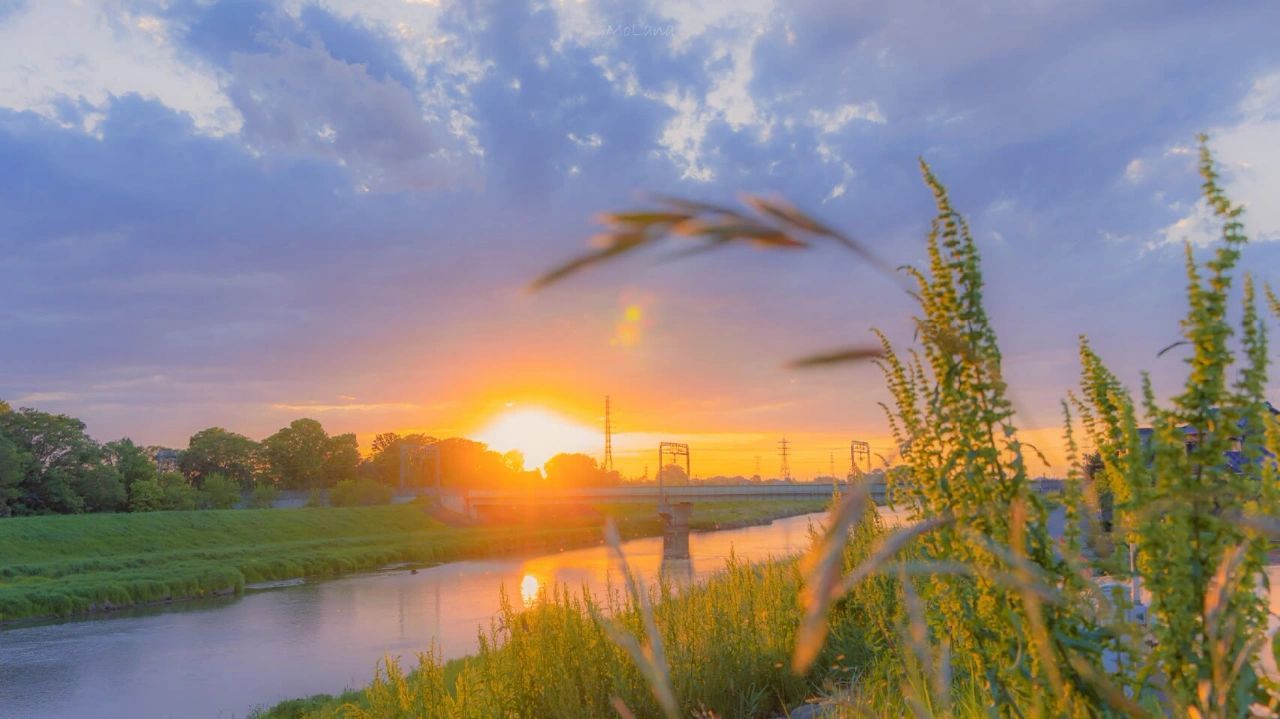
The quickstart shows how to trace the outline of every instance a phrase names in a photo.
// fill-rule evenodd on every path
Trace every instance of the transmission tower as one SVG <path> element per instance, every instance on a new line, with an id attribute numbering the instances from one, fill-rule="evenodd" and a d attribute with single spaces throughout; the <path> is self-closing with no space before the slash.
<path id="1" fill-rule="evenodd" d="M 604 459 L 602 464 L 602 468 L 605 472 L 609 472 L 614 469 L 612 453 L 612 438 L 611 415 L 610 397 L 606 394 L 605 401 L 604 438 Z"/>
<path id="2" fill-rule="evenodd" d="M 683 458 L 684 462 L 685 476 L 688 481 L 692 479 L 689 448 L 686 443 L 660 442 L 659 447 L 658 479 L 659 499 L 661 503 L 665 503 L 666 499 L 665 488 L 665 470 L 669 458 L 670 463 L 679 466 L 679 459 Z"/>
<path id="3" fill-rule="evenodd" d="M 789 464 L 789 442 L 785 437 L 779 441 L 779 454 L 781 458 L 781 462 L 780 473 L 783 480 L 788 481 L 792 479 Z"/>
<path id="4" fill-rule="evenodd" d="M 836 476 L 834 472 L 834 453 L 829 453 L 829 476 L 834 480 Z"/>
<path id="5" fill-rule="evenodd" d="M 869 473 L 871 469 L 870 454 L 870 444 L 864 441 L 853 440 L 850 445 L 851 473 L 855 476 L 859 476 L 865 473 Z M 865 471 L 859 463 L 860 458 L 862 461 L 862 465 L 865 465 Z"/>

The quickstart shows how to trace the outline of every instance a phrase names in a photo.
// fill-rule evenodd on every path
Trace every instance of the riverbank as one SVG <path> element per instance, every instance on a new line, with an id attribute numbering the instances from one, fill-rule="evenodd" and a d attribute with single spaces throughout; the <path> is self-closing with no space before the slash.
<path id="1" fill-rule="evenodd" d="M 29 517 L 0 520 L 0 623 L 89 614 L 127 607 L 241 593 L 247 584 L 303 578 L 329 577 L 401 563 L 425 565 L 470 558 L 522 552 L 545 551 L 600 543 L 602 518 L 612 515 L 625 537 L 653 536 L 662 532 L 653 507 L 642 505 L 602 506 L 544 521 L 452 527 L 434 517 L 425 505 L 410 504 L 378 507 L 166 512 L 131 514 Z M 691 528 L 701 530 L 766 523 L 773 519 L 820 510 L 822 502 L 805 500 L 779 503 L 751 502 L 710 503 L 695 507 Z"/>
<path id="2" fill-rule="evenodd" d="M 329 719 L 351 716 L 455 719 L 461 716 L 553 716 L 568 719 L 609 716 L 661 717 L 650 683 L 631 656 L 616 642 L 611 624 L 645 642 L 641 605 L 623 592 L 592 592 L 564 584 L 542 591 L 533 599 L 503 600 L 497 618 L 488 626 L 474 655 L 446 662 L 439 651 L 369 667 L 372 683 L 336 696 L 323 694 L 283 702 L 250 714 L 257 719 Z M 718 573 L 678 590 L 669 585 L 650 586 L 655 626 L 662 639 L 670 686 L 682 716 L 712 716 L 757 719 L 793 715 L 807 701 L 841 689 L 871 675 L 893 637 L 889 622 L 876 621 L 893 602 L 892 589 L 881 577 L 873 579 L 830 611 L 828 639 L 811 669 L 800 676 L 791 671 L 791 659 L 801 618 L 801 576 L 796 559 L 747 562 L 730 555 Z M 859 564 L 881 530 L 870 524 L 857 534 L 845 551 L 845 570 Z M 619 700 L 628 707 L 626 713 L 615 709 Z"/>

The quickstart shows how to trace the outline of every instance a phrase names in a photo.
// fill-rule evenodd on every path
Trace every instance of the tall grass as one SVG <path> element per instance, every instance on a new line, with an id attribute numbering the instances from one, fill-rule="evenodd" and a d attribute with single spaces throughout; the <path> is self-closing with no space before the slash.
<path id="1" fill-rule="evenodd" d="M 1040 452 L 1021 440 L 1004 378 L 999 341 L 986 313 L 981 260 L 967 224 L 927 164 L 920 167 L 938 209 L 928 237 L 928 266 L 907 269 L 920 312 L 915 321 L 918 345 L 902 353 L 881 335 L 881 347 L 851 347 L 800 360 L 800 367 L 873 359 L 882 367 L 893 402 L 885 410 L 904 465 L 892 474 L 916 523 L 881 536 L 857 570 L 838 574 L 829 558 L 860 520 L 859 497 L 850 497 L 806 562 L 805 617 L 792 662 L 798 673 L 817 667 L 833 605 L 859 605 L 881 648 L 858 682 L 829 696 L 851 715 L 1066 717 L 1172 715 L 1198 719 L 1274 715 L 1280 707 L 1280 686 L 1258 666 L 1267 626 L 1264 563 L 1272 541 L 1280 532 L 1276 457 L 1280 456 L 1280 427 L 1265 400 L 1269 360 L 1266 330 L 1251 277 L 1244 275 L 1239 327 L 1228 317 L 1245 236 L 1241 208 L 1226 198 L 1204 137 L 1200 140 L 1204 199 L 1222 223 L 1222 239 L 1203 262 L 1186 246 L 1188 306 L 1181 333 L 1188 369 L 1182 392 L 1163 404 L 1146 378 L 1136 400 L 1082 340 L 1082 394 L 1069 400 L 1103 469 L 1085 472 L 1077 455 L 1076 426 L 1068 412 L 1066 441 L 1072 465 L 1064 495 L 1070 526 L 1060 542 L 1049 534 L 1046 507 L 1030 486 L 1028 465 Z M 536 287 L 672 237 L 712 250 L 745 243 L 798 250 L 818 241 L 834 241 L 880 269 L 884 266 L 860 244 L 782 203 L 748 196 L 751 213 L 704 203 L 664 200 L 661 210 L 607 214 L 602 247 L 539 278 Z M 1123 593 L 1104 585 L 1131 581 L 1145 586 L 1150 609 L 1143 616 Z M 1104 504 L 1115 509 L 1116 530 L 1111 538 L 1097 536 Z M 1134 555 L 1132 566 L 1114 551 L 1124 544 Z M 1273 313 L 1280 314 L 1280 300 L 1266 287 Z M 874 603 L 861 595 L 871 589 L 881 595 Z M 637 654 L 640 667 L 657 661 Z"/>
<path id="2" fill-rule="evenodd" d="M 662 526 L 651 505 L 618 505 L 543 521 L 533 515 L 527 522 L 447 527 L 415 505 L 289 510 L 200 511 L 24 517 L 0 521 L 0 622 L 36 617 L 65 616 L 147 603 L 240 593 L 250 583 L 305 577 L 323 577 L 406 562 L 427 564 L 493 554 L 553 550 L 599 543 L 602 515 L 615 516 L 627 537 L 660 534 Z M 697 506 L 691 524 L 696 529 L 711 529 L 726 524 L 759 521 L 822 509 L 817 501 L 784 504 L 728 502 Z"/>
<path id="3" fill-rule="evenodd" d="M 791 655 L 801 617 L 801 572 L 794 559 L 752 564 L 731 557 L 722 571 L 706 582 L 679 590 L 662 583 L 649 589 L 644 602 L 618 585 L 599 598 L 561 585 L 542 592 L 533 608 L 521 611 L 503 598 L 500 614 L 481 634 L 478 653 L 446 665 L 433 653 L 422 654 L 410 673 L 391 657 L 378 667 L 373 682 L 359 693 L 339 698 L 317 698 L 281 704 L 262 717 L 413 717 L 457 719 L 487 717 L 583 719 L 615 715 L 619 709 L 637 717 L 664 716 L 646 676 L 614 636 L 618 630 L 640 642 L 646 638 L 644 613 L 648 604 L 663 647 L 664 663 L 681 716 L 724 717 L 770 716 L 791 709 L 820 690 L 848 684 L 877 655 L 879 639 L 863 625 L 867 616 L 857 601 L 840 605 L 832 614 L 831 637 L 813 670 L 801 676 L 791 671 Z M 843 565 L 852 569 L 866 554 L 853 544 L 843 554 Z"/>

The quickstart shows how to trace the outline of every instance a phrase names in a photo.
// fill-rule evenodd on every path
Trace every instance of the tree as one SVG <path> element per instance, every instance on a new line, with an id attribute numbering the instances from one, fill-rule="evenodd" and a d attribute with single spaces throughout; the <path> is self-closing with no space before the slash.
<path id="1" fill-rule="evenodd" d="M 514 475 L 504 462 L 501 454 L 491 450 L 483 443 L 463 438 L 448 438 L 437 442 L 441 465 L 442 485 L 453 487 L 491 487 L 509 485 L 514 479 Z"/>
<path id="2" fill-rule="evenodd" d="M 321 476 L 328 445 L 328 436 L 319 422 L 312 419 L 297 419 L 263 441 L 264 452 L 274 478 L 286 488 L 314 488 L 321 485 Z"/>
<path id="3" fill-rule="evenodd" d="M 595 459 L 587 455 L 579 453 L 562 453 L 554 456 L 545 463 L 544 467 L 548 483 L 556 486 L 571 487 L 599 486 L 605 483 L 606 475 L 598 466 Z"/>
<path id="4" fill-rule="evenodd" d="M 304 418 L 296 420 L 263 441 L 264 451 L 272 473 L 286 488 L 314 488 L 331 486 L 338 481 L 353 479 L 360 461 L 358 443 L 354 434 L 346 434 L 329 437 L 319 421 Z"/>
<path id="5" fill-rule="evenodd" d="M 119 478 L 113 471 L 105 472 L 98 471 L 104 460 L 103 449 L 87 435 L 83 421 L 64 415 L 55 415 L 28 408 L 0 412 L 0 432 L 19 451 L 9 458 L 6 474 L 12 474 L 19 465 L 23 471 L 19 485 L 21 496 L 12 501 L 13 513 L 21 514 L 44 513 L 78 513 L 86 510 L 86 502 L 80 491 L 93 495 L 89 505 L 94 508 L 115 509 L 117 493 L 112 483 L 119 484 Z M 12 479 L 6 479 L 7 487 Z"/>
<path id="6" fill-rule="evenodd" d="M 164 490 L 156 478 L 135 481 L 131 487 L 128 505 L 130 511 L 135 512 L 157 511 L 165 508 Z"/>
<path id="7" fill-rule="evenodd" d="M 180 472 L 163 472 L 158 475 L 157 479 L 163 494 L 163 508 L 169 510 L 191 510 L 197 507 L 198 492 Z"/>
<path id="8" fill-rule="evenodd" d="M 137 482 L 155 479 L 157 472 L 155 462 L 150 458 L 145 450 L 137 445 L 129 438 L 123 438 L 116 441 L 106 443 L 104 447 L 108 460 L 115 468 L 124 486 L 126 492 L 131 494 L 133 485 Z"/>
<path id="9" fill-rule="evenodd" d="M 354 480 L 361 459 L 356 434 L 348 433 L 330 437 L 327 444 L 324 460 L 323 473 L 325 486 L 332 486 L 340 481 Z"/>
<path id="10" fill-rule="evenodd" d="M 253 489 L 249 499 L 249 507 L 255 509 L 269 509 L 273 507 L 274 503 L 278 496 L 278 491 L 273 484 L 264 482 L 265 483 L 258 483 Z"/>
<path id="11" fill-rule="evenodd" d="M 676 464 L 668 464 L 660 469 L 659 476 L 664 484 L 670 486 L 679 486 L 690 484 L 690 479 L 683 466 Z"/>
<path id="12" fill-rule="evenodd" d="M 128 494 L 117 470 L 103 461 L 91 466 L 71 477 L 70 482 L 75 491 L 83 499 L 83 509 L 87 512 L 113 512 L 127 509 Z"/>
<path id="13" fill-rule="evenodd" d="M 212 474 L 220 474 L 236 482 L 243 487 L 251 486 L 262 465 L 261 455 L 263 451 L 260 444 L 247 437 L 218 427 L 212 427 L 196 433 L 190 438 L 188 448 L 182 453 L 179 463 L 182 473 L 198 487 L 204 478 Z"/>
<path id="14" fill-rule="evenodd" d="M 514 473 L 523 473 L 525 470 L 525 458 L 523 453 L 518 450 L 511 450 L 502 455 L 504 464 Z"/>
<path id="15" fill-rule="evenodd" d="M 23 493 L 21 486 L 31 463 L 30 455 L 17 446 L 14 442 L 0 433 L 0 517 L 9 516 L 13 514 Z M 7 406 L 0 406 L 1 411 Z"/>
<path id="16" fill-rule="evenodd" d="M 437 442 L 435 438 L 422 434 L 411 434 L 402 436 L 392 432 L 378 434 L 372 442 L 370 458 L 365 462 L 369 474 L 377 481 L 390 486 L 399 485 L 400 477 L 401 450 L 402 446 L 421 447 Z M 407 469 L 414 475 L 411 481 L 415 483 L 423 483 L 421 475 L 423 471 L 421 463 L 411 465 Z M 433 472 L 435 468 L 429 468 L 425 471 Z"/>
<path id="17" fill-rule="evenodd" d="M 396 432 L 387 432 L 376 435 L 371 445 L 371 452 L 372 456 L 377 456 L 397 446 L 402 439 Z"/>
<path id="18" fill-rule="evenodd" d="M 198 494 L 197 504 L 203 508 L 216 509 L 230 509 L 236 506 L 241 500 L 240 487 L 236 482 L 220 474 L 211 474 L 205 478 L 203 485 Z"/>

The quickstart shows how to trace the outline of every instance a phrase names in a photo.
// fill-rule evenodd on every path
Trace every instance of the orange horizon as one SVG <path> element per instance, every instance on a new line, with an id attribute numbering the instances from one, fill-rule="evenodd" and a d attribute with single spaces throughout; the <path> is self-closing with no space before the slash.
<path id="1" fill-rule="evenodd" d="M 628 421 L 626 430 L 613 431 L 613 465 L 627 479 L 655 475 L 658 443 L 663 440 L 689 443 L 694 477 L 756 475 L 757 460 L 762 478 L 780 477 L 781 459 L 777 443 L 785 437 L 789 443 L 789 464 L 792 477 L 803 480 L 830 475 L 843 476 L 851 470 L 850 440 L 868 441 L 872 450 L 871 469 L 901 463 L 889 432 L 836 432 L 819 428 L 788 432 L 775 427 L 716 432 L 696 429 L 658 429 Z M 401 435 L 420 433 L 439 438 L 461 437 L 485 443 L 490 449 L 502 453 L 519 449 L 526 457 L 526 468 L 541 469 L 547 458 L 555 453 L 583 453 L 600 462 L 604 453 L 603 406 L 594 417 L 590 409 L 563 409 L 567 403 L 507 402 L 495 411 L 476 413 L 466 422 L 454 427 L 407 426 L 395 430 L 355 431 L 363 452 L 366 452 L 375 436 L 383 431 L 391 431 Z M 573 429 L 572 441 L 566 441 L 562 448 L 547 443 L 533 452 L 518 437 L 506 442 L 497 441 L 486 430 L 510 416 L 524 413 L 545 413 Z M 1021 429 L 1023 443 L 1039 448 L 1050 464 L 1046 466 L 1031 449 L 1025 453 L 1032 474 L 1057 476 L 1066 473 L 1061 440 L 1062 427 Z"/>

